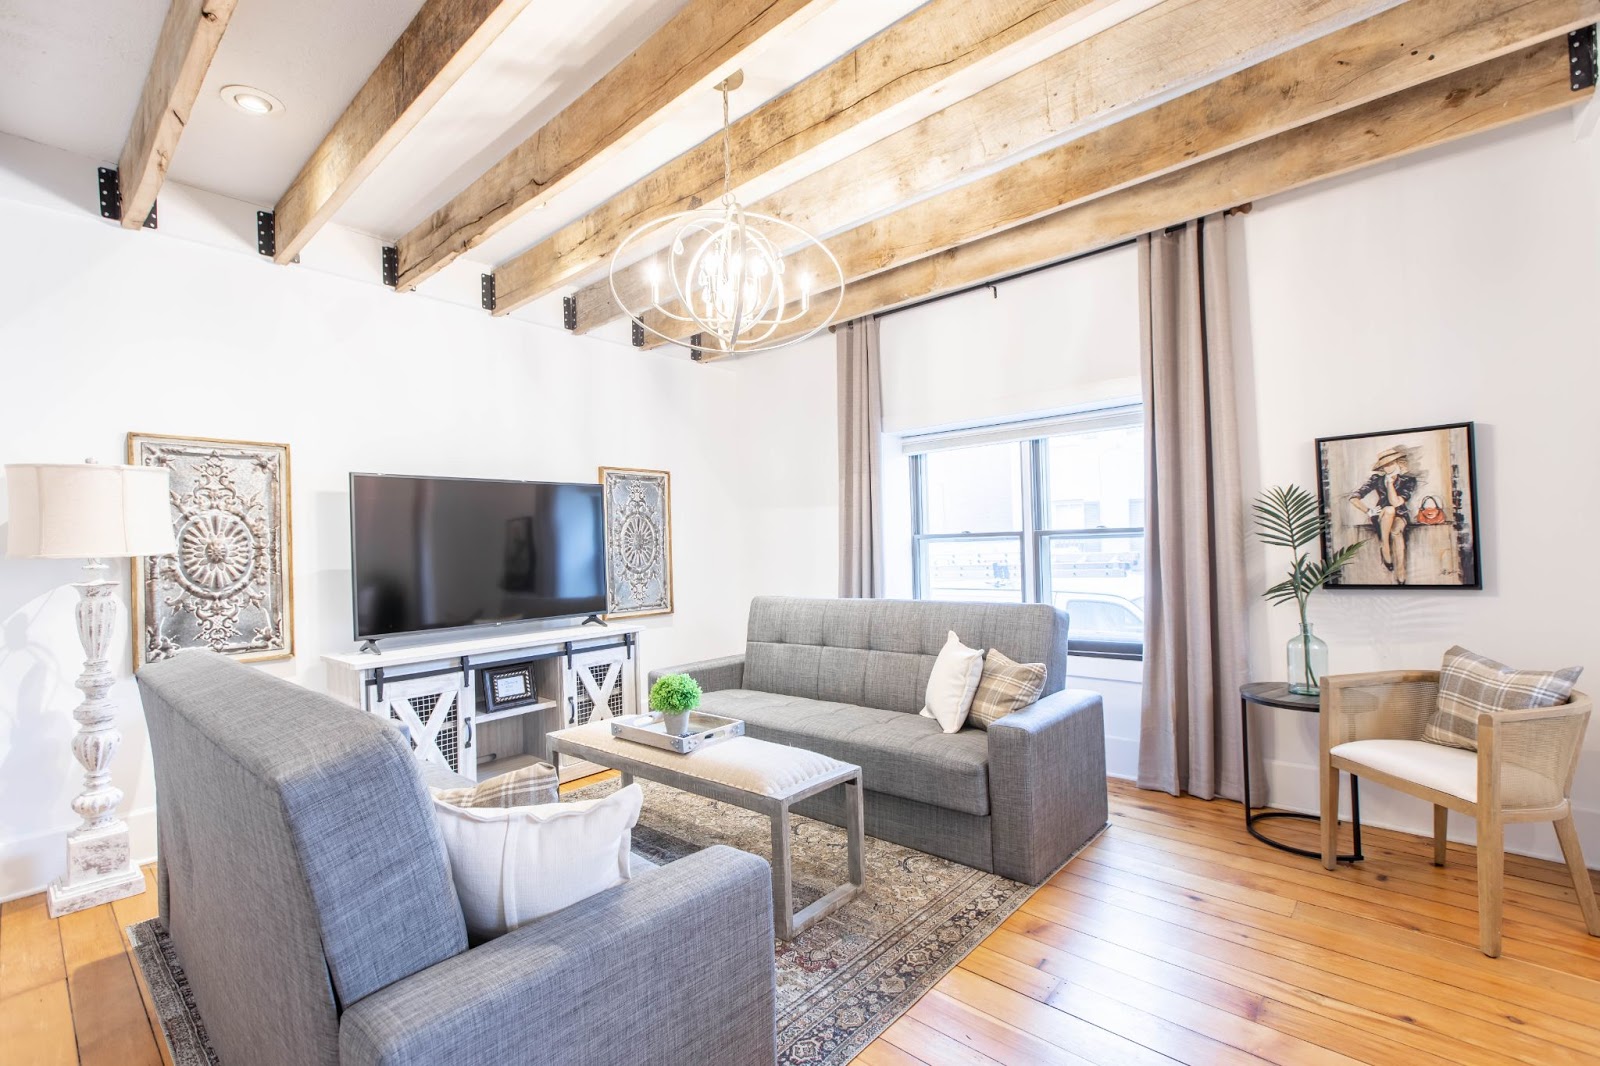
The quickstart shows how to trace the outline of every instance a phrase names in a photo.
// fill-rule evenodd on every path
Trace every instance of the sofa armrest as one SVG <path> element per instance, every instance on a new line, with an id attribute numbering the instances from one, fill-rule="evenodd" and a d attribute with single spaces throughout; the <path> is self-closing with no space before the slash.
<path id="1" fill-rule="evenodd" d="M 714 845 L 389 985 L 346 1008 L 339 1025 L 340 1062 L 346 1066 L 438 1066 L 522 1062 L 564 1062 L 591 1066 L 648 1063 L 664 1066 L 732 1066 L 774 1062 L 776 1056 L 774 959 L 770 867 L 757 856 Z"/>
<path id="2" fill-rule="evenodd" d="M 743 688 L 745 655 L 739 654 L 650 671 L 648 677 L 649 683 L 653 685 L 658 678 L 667 674 L 688 674 L 698 682 L 703 692 Z"/>
<path id="3" fill-rule="evenodd" d="M 1108 810 L 1102 697 L 1097 692 L 1065 689 L 992 723 L 988 728 L 989 780 L 994 872 L 1030 884 L 1040 883 L 1107 824 Z"/>

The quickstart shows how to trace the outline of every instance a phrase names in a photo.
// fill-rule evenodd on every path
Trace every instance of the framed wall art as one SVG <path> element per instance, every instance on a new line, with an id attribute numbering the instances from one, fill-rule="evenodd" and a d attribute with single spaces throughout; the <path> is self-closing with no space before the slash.
<path id="1" fill-rule="evenodd" d="M 670 476 L 667 472 L 618 468 L 600 468 L 599 476 L 603 487 L 608 617 L 633 617 L 673 612 L 670 494 Z"/>
<path id="2" fill-rule="evenodd" d="M 293 656 L 293 604 L 289 445 L 129 433 L 128 460 L 131 464 L 166 467 L 170 471 L 172 517 L 177 545 L 175 555 L 133 561 L 133 626 L 135 667 L 192 648 L 206 648 L 243 661 L 281 659 Z"/>
<path id="3" fill-rule="evenodd" d="M 1316 442 L 1320 503 L 1330 520 L 1322 536 L 1325 557 L 1355 542 L 1365 545 L 1331 587 L 1482 589 L 1473 423 L 1468 422 L 1403 430 L 1320 438 Z"/>

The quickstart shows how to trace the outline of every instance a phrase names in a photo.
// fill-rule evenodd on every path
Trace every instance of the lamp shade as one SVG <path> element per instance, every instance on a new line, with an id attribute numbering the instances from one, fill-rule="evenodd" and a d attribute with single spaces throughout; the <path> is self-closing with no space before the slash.
<path id="1" fill-rule="evenodd" d="M 162 555 L 176 551 L 169 495 L 169 472 L 163 467 L 81 464 L 8 464 L 9 530 L 7 553 L 10 557 L 79 559 Z"/>

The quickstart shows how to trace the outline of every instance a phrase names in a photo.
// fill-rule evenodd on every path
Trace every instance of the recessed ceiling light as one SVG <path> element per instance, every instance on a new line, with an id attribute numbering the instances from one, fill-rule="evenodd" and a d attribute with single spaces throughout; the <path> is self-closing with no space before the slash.
<path id="1" fill-rule="evenodd" d="M 222 87 L 220 97 L 241 111 L 253 116 L 263 116 L 281 113 L 285 109 L 283 103 L 275 97 L 264 91 L 247 85 L 233 84 Z"/>

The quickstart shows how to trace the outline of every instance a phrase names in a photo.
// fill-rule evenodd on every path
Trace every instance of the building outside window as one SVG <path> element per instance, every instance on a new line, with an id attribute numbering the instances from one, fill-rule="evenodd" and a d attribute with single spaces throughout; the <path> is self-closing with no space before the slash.
<path id="1" fill-rule="evenodd" d="M 1015 425 L 909 438 L 905 444 L 912 457 L 914 581 L 916 598 L 965 601 L 1048 602 L 1068 612 L 1071 653 L 1133 658 L 1141 656 L 1144 627 L 1144 527 L 1145 499 L 1142 414 L 1137 406 Z"/>

